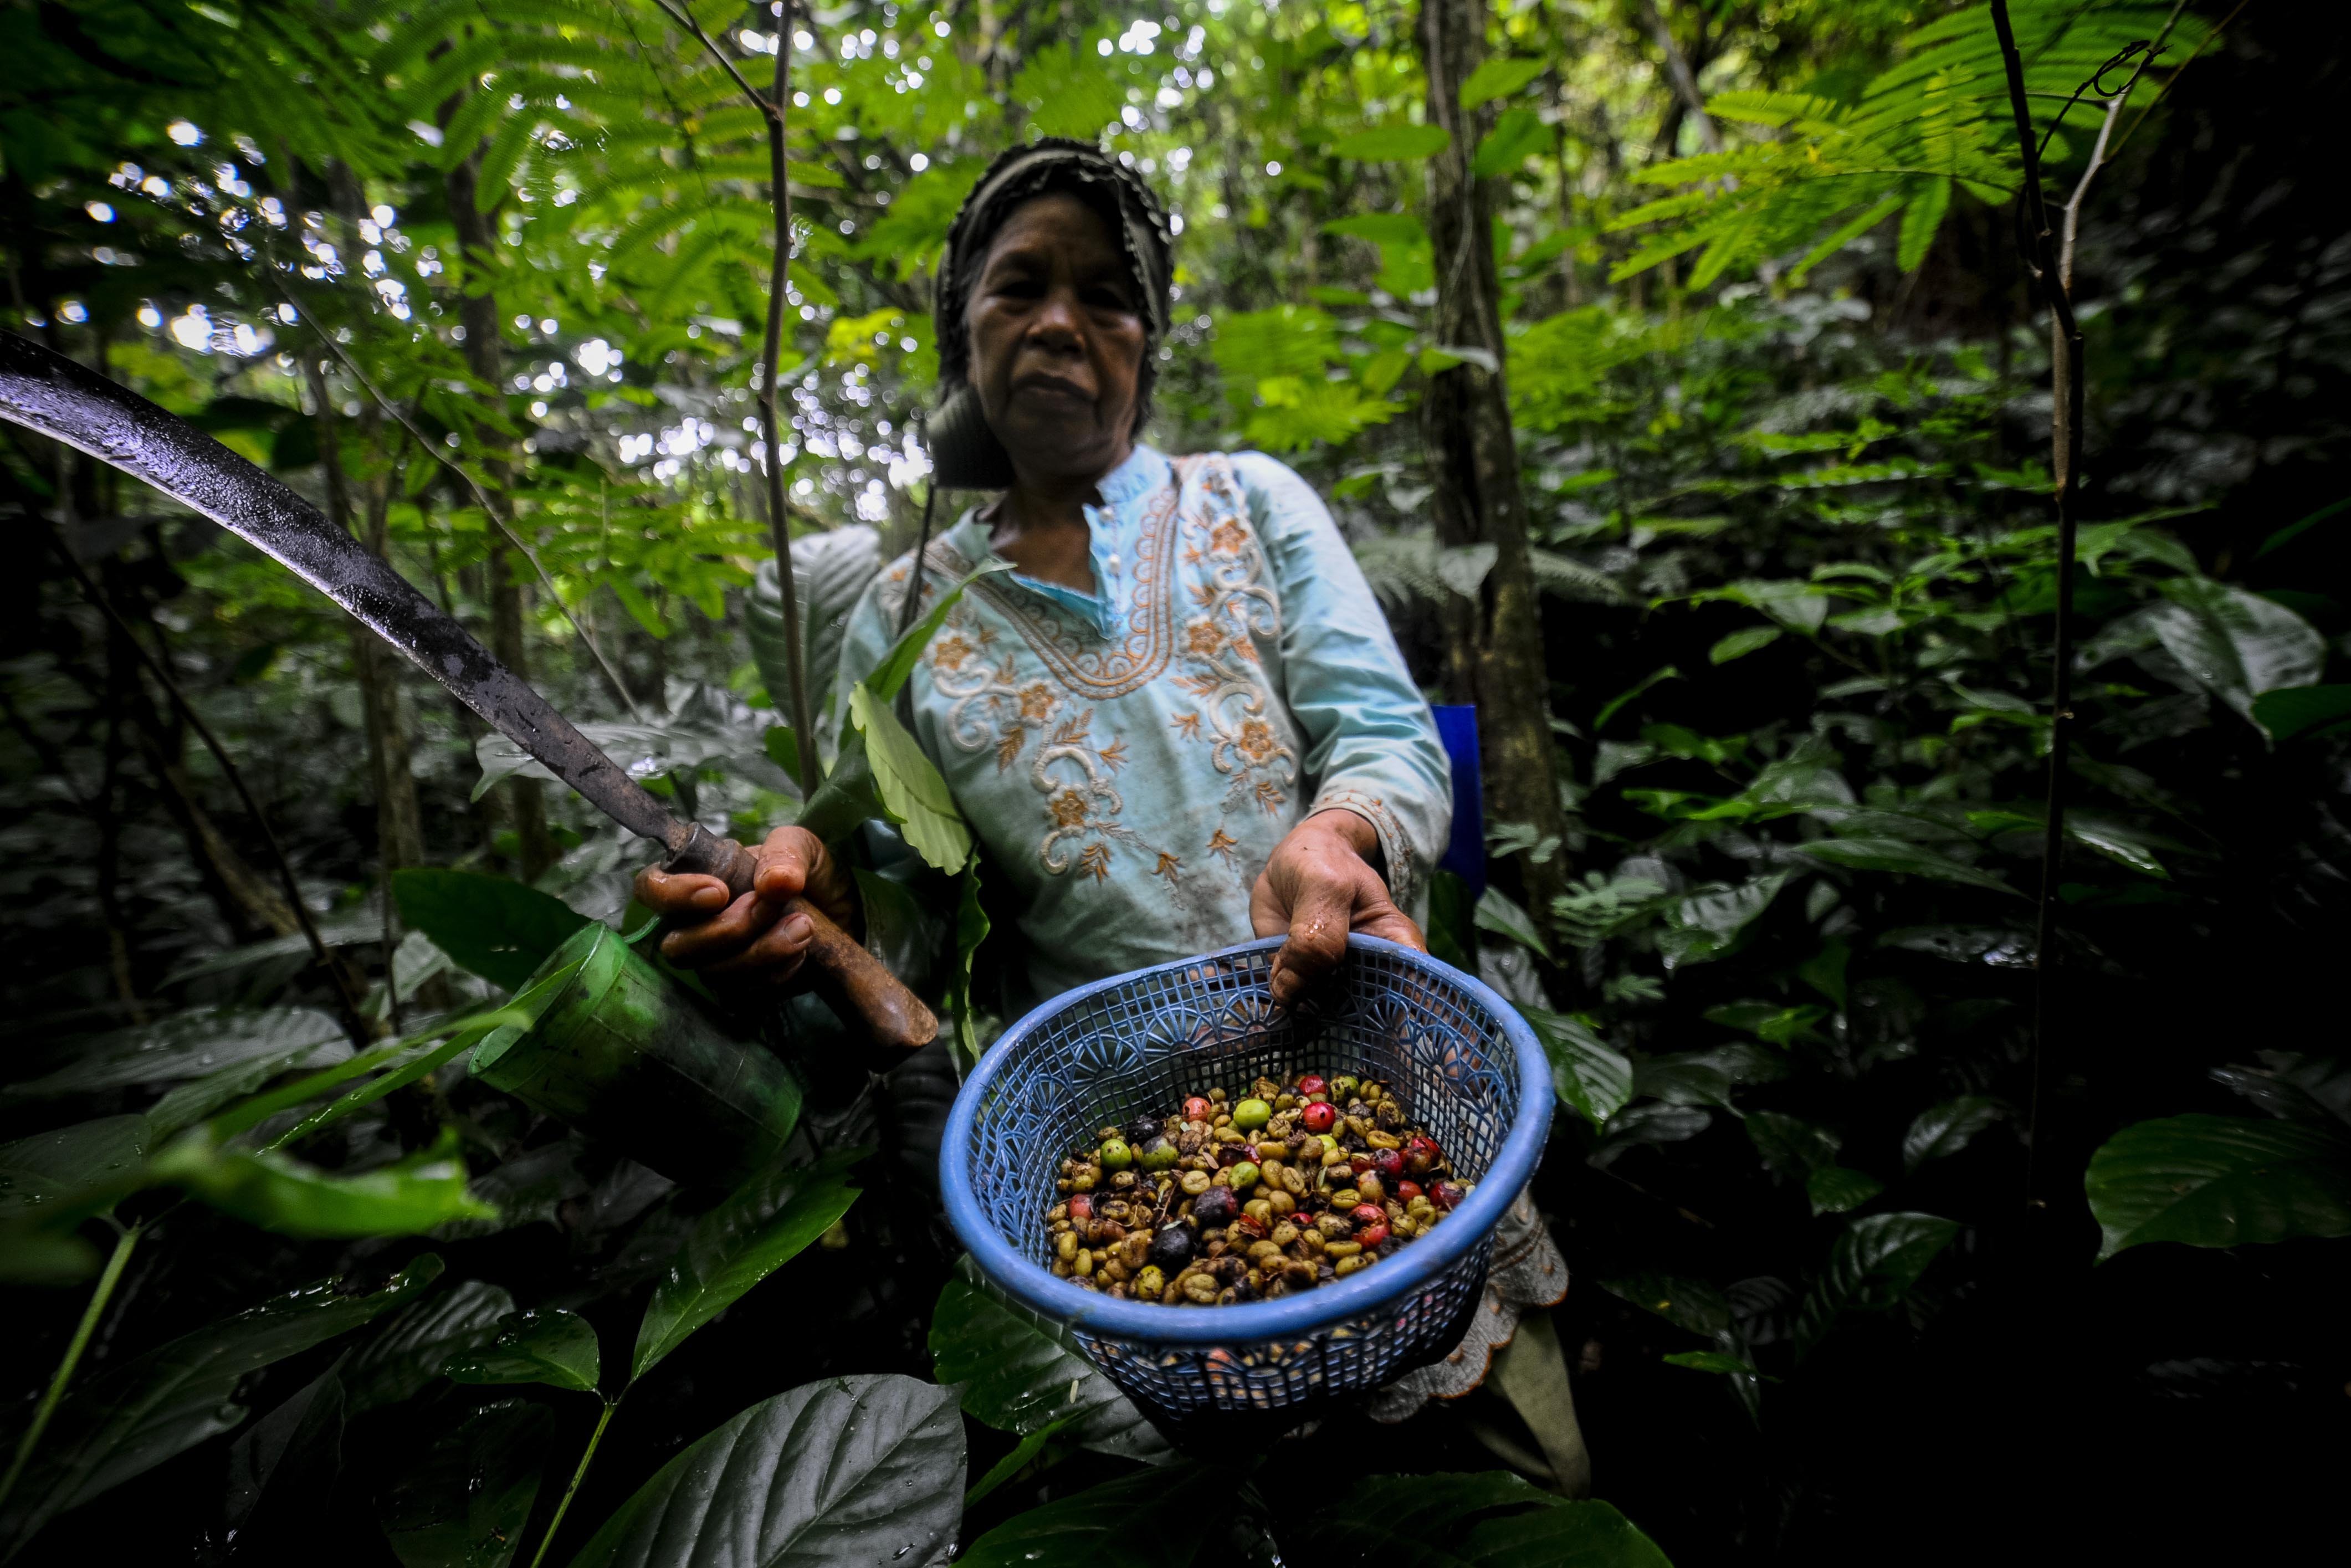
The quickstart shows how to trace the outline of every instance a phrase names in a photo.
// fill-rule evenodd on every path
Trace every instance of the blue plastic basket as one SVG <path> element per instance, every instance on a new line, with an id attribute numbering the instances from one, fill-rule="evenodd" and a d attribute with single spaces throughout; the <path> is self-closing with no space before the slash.
<path id="1" fill-rule="evenodd" d="M 1541 1161 L 1554 1103 L 1546 1059 L 1530 1027 L 1488 987 L 1447 965 L 1391 942 L 1355 936 L 1337 973 L 1295 1010 L 1277 1012 L 1268 990 L 1278 937 L 1130 973 L 1071 991 L 1030 1012 L 991 1047 L 956 1100 L 944 1136 L 941 1174 L 948 1218 L 990 1285 L 1069 1330 L 1094 1362 L 1153 1416 L 1179 1429 L 1213 1412 L 1290 1412 L 1374 1388 L 1447 1353 L 1458 1340 L 1484 1286 L 1496 1223 Z M 1185 1094 L 1217 1083 L 1236 1090 L 1261 1073 L 1285 1082 L 1308 1070 L 1387 1080 L 1476 1190 L 1440 1226 L 1362 1274 L 1294 1297 L 1209 1309 L 1115 1301 L 1050 1274 L 1043 1215 L 1055 1200 L 1059 1161 L 1100 1127 L 1165 1112 Z"/>

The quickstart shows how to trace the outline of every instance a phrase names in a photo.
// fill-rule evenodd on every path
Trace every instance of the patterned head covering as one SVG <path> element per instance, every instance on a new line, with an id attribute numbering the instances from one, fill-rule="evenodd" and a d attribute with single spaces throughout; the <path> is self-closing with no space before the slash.
<path id="1" fill-rule="evenodd" d="M 1121 246 L 1147 316 L 1138 425 L 1147 409 L 1157 347 L 1168 330 L 1171 311 L 1172 236 L 1167 214 L 1156 195 L 1141 176 L 1094 144 L 1063 138 L 1045 138 L 998 155 L 967 195 L 950 230 L 937 277 L 934 311 L 943 392 L 951 394 L 968 381 L 970 348 L 965 316 L 971 287 L 998 230 L 1022 203 L 1040 195 L 1064 192 L 1084 202 L 1105 219 Z"/>

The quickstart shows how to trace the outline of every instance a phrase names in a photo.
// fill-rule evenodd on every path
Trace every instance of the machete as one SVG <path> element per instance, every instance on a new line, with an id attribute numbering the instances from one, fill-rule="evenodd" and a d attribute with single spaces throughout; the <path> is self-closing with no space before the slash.
<path id="1" fill-rule="evenodd" d="M 741 845 L 675 818 L 529 685 L 516 675 L 408 581 L 280 481 L 170 413 L 39 344 L 0 331 L 0 415 L 133 476 L 225 528 L 287 567 L 398 650 L 489 725 L 513 740 L 611 819 L 668 851 L 664 870 L 716 875 L 738 895 L 750 890 L 757 858 Z M 806 956 L 820 992 L 851 1028 L 862 1030 L 878 1044 L 913 1050 L 935 1039 L 937 1019 L 879 960 L 805 899 L 794 899 L 787 910 L 810 918 L 815 933 Z"/>

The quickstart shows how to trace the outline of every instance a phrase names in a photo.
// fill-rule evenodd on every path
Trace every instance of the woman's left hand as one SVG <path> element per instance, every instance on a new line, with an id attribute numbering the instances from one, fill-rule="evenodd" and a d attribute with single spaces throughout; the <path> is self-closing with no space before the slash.
<path id="1" fill-rule="evenodd" d="M 1292 1005 L 1341 960 L 1350 931 L 1384 937 L 1426 952 L 1424 934 L 1391 899 L 1386 884 L 1370 862 L 1379 845 L 1372 824 L 1352 811 L 1332 809 L 1309 816 L 1280 841 L 1251 891 L 1253 928 L 1259 936 L 1287 935 L 1288 940 L 1276 955 L 1271 979 L 1272 998 L 1278 1006 Z"/>

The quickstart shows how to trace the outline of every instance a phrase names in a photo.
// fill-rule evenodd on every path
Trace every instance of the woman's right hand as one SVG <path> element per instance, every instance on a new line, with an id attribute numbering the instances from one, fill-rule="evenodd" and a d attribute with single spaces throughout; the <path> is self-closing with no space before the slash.
<path id="1" fill-rule="evenodd" d="M 638 873 L 635 896 L 673 927 L 661 942 L 664 956 L 680 967 L 696 971 L 722 988 L 750 990 L 789 988 L 798 975 L 814 927 L 805 914 L 786 914 L 785 904 L 802 894 L 838 925 L 853 933 L 861 923 L 853 880 L 819 838 L 802 828 L 787 826 L 774 830 L 758 851 L 753 891 L 736 897 L 717 877 L 696 873 L 669 873 L 653 865 Z"/>

